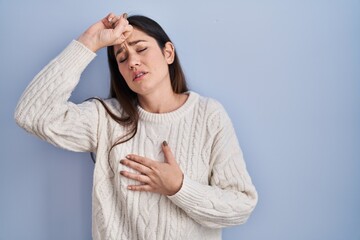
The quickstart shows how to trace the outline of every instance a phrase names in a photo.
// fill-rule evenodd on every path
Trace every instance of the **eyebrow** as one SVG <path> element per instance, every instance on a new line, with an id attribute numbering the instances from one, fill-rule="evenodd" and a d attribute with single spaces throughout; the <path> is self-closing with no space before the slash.
<path id="1" fill-rule="evenodd" d="M 138 44 L 140 42 L 148 42 L 145 40 L 134 40 L 136 41 L 128 42 L 129 47 L 130 46 L 132 46 Z M 117 51 L 116 50 L 115 57 L 119 54 L 124 50 L 124 47 L 120 47 Z"/>

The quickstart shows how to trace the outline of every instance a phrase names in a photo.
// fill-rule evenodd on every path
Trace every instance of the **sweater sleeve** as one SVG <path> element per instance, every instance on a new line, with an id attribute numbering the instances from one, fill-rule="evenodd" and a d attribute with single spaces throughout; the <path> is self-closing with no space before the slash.
<path id="1" fill-rule="evenodd" d="M 15 112 L 15 119 L 18 125 L 27 131 L 56 146 L 73 151 L 95 151 L 97 144 L 98 112 L 96 103 L 88 101 L 78 105 L 68 101 L 72 92 L 80 79 L 80 75 L 96 55 L 90 50 L 80 43 L 74 40 L 54 59 L 38 73 L 25 90 L 20 99 Z"/>
<path id="2" fill-rule="evenodd" d="M 169 197 L 170 200 L 185 211 L 189 216 L 202 225 L 212 228 L 218 228 L 232 226 L 245 223 L 251 214 L 257 203 L 258 198 L 256 190 L 247 171 L 244 159 L 232 124 L 225 110 L 222 107 L 219 112 L 213 116 L 211 128 L 216 130 L 211 152 L 210 161 L 210 166 L 211 170 L 210 174 L 209 185 L 206 185 L 193 180 L 185 175 L 182 187 L 175 195 Z"/>

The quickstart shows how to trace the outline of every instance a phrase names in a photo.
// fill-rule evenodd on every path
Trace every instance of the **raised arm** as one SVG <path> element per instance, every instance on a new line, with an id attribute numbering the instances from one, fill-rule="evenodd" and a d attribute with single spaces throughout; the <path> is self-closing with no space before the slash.
<path id="1" fill-rule="evenodd" d="M 98 116 L 98 105 L 92 102 L 85 102 L 81 104 L 75 104 L 69 101 L 70 95 L 78 83 L 82 72 L 96 55 L 94 52 L 101 48 L 109 45 L 122 43 L 131 32 L 132 28 L 124 16 L 116 16 L 110 13 L 108 16 L 88 28 L 78 39 L 78 41 L 72 41 L 68 47 L 38 73 L 26 89 L 20 99 L 15 112 L 15 119 L 17 124 L 29 132 L 57 146 L 74 151 L 95 151 L 97 144 Z"/>

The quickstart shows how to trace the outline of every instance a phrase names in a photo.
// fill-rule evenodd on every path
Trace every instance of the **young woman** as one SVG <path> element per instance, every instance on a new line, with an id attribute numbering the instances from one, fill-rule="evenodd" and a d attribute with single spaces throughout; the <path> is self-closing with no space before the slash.
<path id="1" fill-rule="evenodd" d="M 187 89 L 184 75 L 177 57 L 174 45 L 164 31 L 154 20 L 141 16 L 133 16 L 126 19 L 126 14 L 119 16 L 110 14 L 86 30 L 78 39 L 71 42 L 66 49 L 45 67 L 34 79 L 26 89 L 20 100 L 15 113 L 16 122 L 27 131 L 57 146 L 73 151 L 86 151 L 96 153 L 93 188 L 93 239 L 221 239 L 221 228 L 244 223 L 249 217 L 257 202 L 257 194 L 247 171 L 240 147 L 231 122 L 223 107 L 215 100 L 203 97 Z M 108 47 L 108 56 L 111 75 L 111 98 L 105 100 L 93 99 L 77 105 L 68 100 L 79 80 L 82 72 L 95 56 L 95 52 L 103 47 Z"/>

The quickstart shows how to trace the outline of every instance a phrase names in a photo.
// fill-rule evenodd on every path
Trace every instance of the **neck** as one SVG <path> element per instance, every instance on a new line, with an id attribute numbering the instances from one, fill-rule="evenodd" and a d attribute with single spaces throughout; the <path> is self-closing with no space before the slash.
<path id="1" fill-rule="evenodd" d="M 153 113 L 165 113 L 173 111 L 177 109 L 182 106 L 185 102 L 188 96 L 185 94 L 180 94 L 174 93 L 172 90 L 170 91 L 154 93 L 150 95 L 138 95 L 139 103 L 142 108 L 147 111 Z"/>

